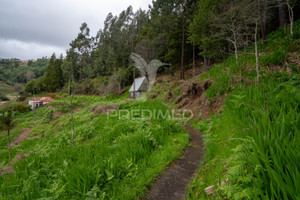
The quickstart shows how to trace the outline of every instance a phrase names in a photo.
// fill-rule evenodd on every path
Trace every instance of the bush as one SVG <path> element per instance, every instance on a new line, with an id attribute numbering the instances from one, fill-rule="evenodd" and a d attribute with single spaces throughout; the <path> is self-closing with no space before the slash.
<path id="1" fill-rule="evenodd" d="M 47 93 L 46 95 L 47 97 L 51 97 L 51 98 L 55 99 L 57 95 L 57 93 Z"/>
<path id="2" fill-rule="evenodd" d="M 24 105 L 20 103 L 10 103 L 9 106 L 8 104 L 4 110 L 8 110 L 15 111 L 21 113 L 27 112 L 31 110 L 30 108 L 32 107 L 29 105 Z"/>
<path id="3" fill-rule="evenodd" d="M 0 101 L 9 101 L 9 98 L 3 95 L 0 95 Z"/>
<path id="4" fill-rule="evenodd" d="M 19 101 L 25 101 L 28 96 L 28 94 L 26 93 L 22 93 L 17 100 L 17 101 L 21 102 Z"/>
<path id="5" fill-rule="evenodd" d="M 62 92 L 58 93 L 55 97 L 55 99 L 60 99 L 65 98 L 69 95 L 67 93 L 63 93 Z"/>
<path id="6" fill-rule="evenodd" d="M 278 49 L 274 51 L 270 54 L 268 54 L 261 58 L 261 62 L 262 66 L 277 65 L 281 65 L 286 59 L 286 54 L 288 54 L 281 49 Z"/>
<path id="7" fill-rule="evenodd" d="M 36 79 L 33 79 L 29 81 L 25 86 L 24 91 L 27 93 L 35 94 L 37 92 L 36 87 L 36 81 L 37 83 Z"/>
<path id="8" fill-rule="evenodd" d="M 14 87 L 15 92 L 19 92 L 23 90 L 23 85 L 18 83 L 16 83 L 15 82 Z"/>

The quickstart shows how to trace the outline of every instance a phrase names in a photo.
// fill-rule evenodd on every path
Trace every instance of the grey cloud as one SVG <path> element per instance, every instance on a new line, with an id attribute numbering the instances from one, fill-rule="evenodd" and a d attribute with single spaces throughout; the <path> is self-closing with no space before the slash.
<path id="1" fill-rule="evenodd" d="M 54 52 L 58 55 L 63 54 L 65 53 L 65 49 L 54 46 L 42 44 L 31 42 L 24 42 L 16 40 L 1 40 L 0 38 L 0 52 L 1 58 L 10 58 L 29 59 L 33 59 L 40 58 L 46 56 L 50 57 Z M 19 56 L 14 56 L 14 55 L 18 55 Z"/>
<path id="2" fill-rule="evenodd" d="M 95 35 L 98 30 L 103 27 L 103 23 L 107 14 L 111 12 L 115 15 L 119 14 L 119 13 L 130 5 L 136 10 L 141 7 L 147 9 L 152 0 L 94 0 L 10 0 L 0 0 L 0 39 L 2 43 L 0 47 L 0 57 L 18 57 L 29 56 L 33 58 L 39 55 L 38 51 L 28 52 L 23 52 L 21 56 L 22 50 L 35 48 L 41 48 L 41 51 L 47 52 L 45 50 L 49 48 L 48 57 L 54 51 L 58 49 L 62 49 L 66 50 L 69 46 L 69 42 L 75 38 L 78 33 L 81 23 L 86 22 L 91 30 L 91 34 Z M 17 44 L 23 44 L 22 48 L 15 46 Z M 13 44 L 12 46 L 13 41 L 18 41 Z M 27 48 L 23 49 L 27 44 Z M 54 48 L 52 52 L 50 48 Z"/>

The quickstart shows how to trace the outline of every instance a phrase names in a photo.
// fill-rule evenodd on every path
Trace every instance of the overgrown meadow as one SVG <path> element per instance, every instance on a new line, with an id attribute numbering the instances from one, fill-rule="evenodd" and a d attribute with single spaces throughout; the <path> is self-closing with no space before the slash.
<path id="1" fill-rule="evenodd" d="M 213 195 L 215 199 L 300 199 L 300 139 L 299 130 L 300 124 L 299 117 L 300 85 L 299 66 L 293 62 L 292 54 L 299 60 L 300 44 L 300 21 L 296 21 L 296 37 L 291 38 L 283 28 L 270 34 L 268 38 L 268 46 L 260 48 L 260 52 L 264 52 L 265 55 L 260 56 L 260 84 L 255 83 L 254 57 L 250 54 L 251 48 L 247 49 L 240 57 L 239 64 L 235 63 L 232 57 L 223 63 L 213 67 L 211 71 L 203 75 L 201 79 L 212 78 L 215 82 L 206 92 L 207 98 L 212 101 L 222 94 L 227 97 L 221 113 L 214 116 L 210 119 L 199 122 L 195 126 L 204 133 L 204 139 L 206 150 L 205 164 L 201 166 L 198 176 L 193 180 L 193 184 L 189 188 L 188 199 L 211 199 Z M 215 186 L 214 194 L 208 195 L 204 192 L 208 186 Z M 285 71 L 286 67 L 291 68 L 289 72 Z M 281 69 L 275 71 L 276 67 Z"/>
<path id="2" fill-rule="evenodd" d="M 99 115 L 91 112 L 91 108 L 96 104 L 100 107 L 106 105 L 105 97 L 89 96 L 76 96 L 74 101 L 75 109 L 74 121 L 75 127 L 75 147 L 73 148 L 71 142 L 71 130 L 70 115 L 64 104 L 69 100 L 65 99 L 54 102 L 47 106 L 28 113 L 18 114 L 16 118 L 17 127 L 12 130 L 12 138 L 16 137 L 23 128 L 32 128 L 29 136 L 16 146 L 12 147 L 13 163 L 14 172 L 0 176 L 0 199 L 138 199 L 144 195 L 148 187 L 155 178 L 171 161 L 178 157 L 188 142 L 189 137 L 178 122 L 172 119 L 164 120 L 160 118 L 130 119 L 114 117 L 107 118 L 107 115 Z M 160 109 L 166 112 L 168 108 L 160 102 L 153 100 L 131 102 L 111 95 L 107 104 L 120 104 L 119 109 Z M 2 168 L 10 165 L 7 148 L 7 135 L 1 131 L 0 143 L 1 147 L 0 155 Z M 51 112 L 60 113 L 49 117 Z M 17 160 L 21 154 L 23 158 Z"/>

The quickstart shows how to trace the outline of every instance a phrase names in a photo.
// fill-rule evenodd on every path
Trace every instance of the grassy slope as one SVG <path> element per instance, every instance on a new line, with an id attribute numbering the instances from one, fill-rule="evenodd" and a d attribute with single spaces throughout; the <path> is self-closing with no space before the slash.
<path id="1" fill-rule="evenodd" d="M 300 199 L 300 153 L 299 116 L 300 86 L 299 65 L 293 61 L 292 54 L 299 60 L 300 44 L 300 21 L 296 21 L 295 37 L 291 38 L 283 28 L 268 35 L 268 46 L 259 45 L 259 51 L 266 54 L 259 58 L 261 78 L 259 85 L 255 84 L 256 73 L 254 66 L 255 58 L 252 53 L 254 48 L 250 47 L 242 53 L 239 59 L 239 64 L 236 64 L 232 56 L 223 63 L 213 66 L 211 70 L 200 77 L 201 81 L 211 77 L 215 82 L 206 92 L 207 98 L 212 101 L 222 95 L 227 96 L 221 114 L 215 115 L 210 119 L 194 124 L 197 128 L 204 132 L 206 151 L 205 164 L 200 168 L 198 176 L 193 180 L 193 184 L 189 188 L 188 199 L 211 199 L 212 197 L 206 195 L 204 189 L 214 184 L 216 189 L 214 199 Z M 220 184 L 228 178 L 229 184 Z M 286 66 L 291 69 L 289 73 L 285 72 Z M 220 187 L 216 184 L 223 185 Z"/>
<path id="2" fill-rule="evenodd" d="M 23 128 L 32 127 L 31 136 L 40 136 L 38 138 L 22 141 L 19 145 L 12 148 L 12 153 L 15 160 L 17 152 L 22 154 L 26 157 L 14 165 L 15 173 L 8 175 L 0 176 L 0 199 L 36 199 L 40 198 L 61 199 L 138 199 L 146 192 L 147 187 L 166 166 L 179 155 L 188 142 L 189 136 L 181 127 L 176 120 L 140 119 L 135 120 L 125 119 L 120 120 L 114 116 L 108 119 L 106 115 L 95 115 L 89 109 L 95 104 L 105 104 L 105 98 L 94 96 L 76 96 L 75 100 L 76 112 L 74 117 L 75 123 L 75 149 L 71 146 L 70 115 L 64 112 L 62 116 L 56 116 L 52 121 L 48 116 L 51 111 L 50 107 L 44 107 L 28 113 L 19 114 L 16 119 L 17 127 L 12 130 L 12 138 L 16 137 Z M 121 109 L 156 109 L 167 110 L 166 106 L 157 101 L 151 100 L 147 101 L 129 102 L 125 100 L 110 96 L 108 104 L 119 103 Z M 3 131 L 0 137 L 0 155 L 2 168 L 8 164 L 7 137 Z M 65 111 L 63 100 L 50 103 L 54 112 Z"/>

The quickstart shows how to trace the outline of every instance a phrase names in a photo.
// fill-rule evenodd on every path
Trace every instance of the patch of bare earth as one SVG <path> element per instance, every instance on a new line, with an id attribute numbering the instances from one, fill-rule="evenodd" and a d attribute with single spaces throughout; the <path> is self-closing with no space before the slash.
<path id="1" fill-rule="evenodd" d="M 30 133 L 31 129 L 32 128 L 23 128 L 17 138 L 16 137 L 13 143 L 11 143 L 11 146 L 15 146 L 19 144 L 21 142 L 26 138 L 28 138 L 28 134 Z"/>
<path id="2" fill-rule="evenodd" d="M 55 108 L 56 107 L 52 106 L 47 105 L 48 108 L 52 110 L 55 109 Z"/>
<path id="3" fill-rule="evenodd" d="M 115 110 L 119 108 L 119 104 L 113 104 L 106 106 L 100 105 L 96 105 L 92 106 L 91 111 L 96 114 L 101 115 L 103 115 L 113 110 Z"/>
<path id="4" fill-rule="evenodd" d="M 17 153 L 17 154 L 14 160 L 13 160 L 8 164 L 9 165 L 0 169 L 0 176 L 7 174 L 14 173 L 15 171 L 13 167 L 13 166 L 16 162 L 24 159 L 24 154 L 20 153 Z"/>
<path id="5" fill-rule="evenodd" d="M 289 58 L 290 62 L 294 64 L 299 67 L 300 65 L 300 60 L 299 53 L 298 52 L 294 52 L 290 54 Z"/>
<path id="6" fill-rule="evenodd" d="M 193 111 L 194 116 L 200 115 L 201 119 L 205 119 L 210 117 L 212 113 L 217 113 L 224 103 L 225 97 L 221 96 L 212 100 L 214 101 L 209 102 L 205 95 L 205 91 L 210 87 L 213 82 L 213 79 L 207 79 L 201 82 L 194 80 L 196 81 L 176 80 L 172 80 L 170 85 L 168 86 L 162 82 L 160 86 L 161 90 L 168 91 L 165 101 L 168 102 L 174 102 L 174 106 L 179 109 L 184 109 Z M 160 90 L 155 92 L 150 92 L 149 97 L 154 99 L 158 97 Z M 178 93 L 179 90 L 179 95 Z"/>
<path id="7" fill-rule="evenodd" d="M 59 117 L 63 115 L 65 115 L 61 112 L 58 111 L 53 113 L 53 117 Z"/>

